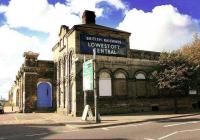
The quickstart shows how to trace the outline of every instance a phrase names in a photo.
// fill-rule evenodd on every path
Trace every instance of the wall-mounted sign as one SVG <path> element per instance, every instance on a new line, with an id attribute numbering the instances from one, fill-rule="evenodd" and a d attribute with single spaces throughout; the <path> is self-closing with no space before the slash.
<path id="1" fill-rule="evenodd" d="M 89 60 L 83 63 L 83 89 L 84 91 L 93 90 L 93 60 Z"/>
<path id="2" fill-rule="evenodd" d="M 96 54 L 101 55 L 105 55 L 122 56 L 127 56 L 127 44 L 125 40 L 126 39 L 121 39 L 117 38 L 107 37 L 97 35 L 93 35 L 83 34 L 84 33 L 80 34 L 80 47 L 81 53 L 88 54 L 92 54 L 93 47 L 94 48 L 96 48 Z"/>

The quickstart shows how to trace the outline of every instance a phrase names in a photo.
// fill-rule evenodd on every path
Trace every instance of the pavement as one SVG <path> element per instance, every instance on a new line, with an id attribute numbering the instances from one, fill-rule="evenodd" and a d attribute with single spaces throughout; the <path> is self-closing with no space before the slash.
<path id="1" fill-rule="evenodd" d="M 9 108 L 5 108 L 5 114 L 0 114 L 0 125 L 17 124 L 51 124 L 64 126 L 76 129 L 86 129 L 104 127 L 114 126 L 121 125 L 136 123 L 152 121 L 156 121 L 165 119 L 182 117 L 199 115 L 200 111 L 185 113 L 184 112 L 177 114 L 172 113 L 174 112 L 145 112 L 128 114 L 112 115 L 104 115 L 100 117 L 101 119 L 101 123 L 95 123 L 94 120 L 90 120 L 84 121 L 79 117 L 75 117 L 67 116 L 56 113 L 20 113 L 12 112 Z"/>

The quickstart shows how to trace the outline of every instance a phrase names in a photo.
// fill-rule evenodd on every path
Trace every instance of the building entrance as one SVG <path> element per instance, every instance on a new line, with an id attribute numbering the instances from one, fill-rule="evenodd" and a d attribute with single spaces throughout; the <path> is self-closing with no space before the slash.
<path id="1" fill-rule="evenodd" d="M 40 107 L 44 108 L 48 107 L 52 107 L 52 88 L 50 84 L 46 82 L 41 82 L 43 83 L 39 83 L 37 89 L 37 107 L 42 108 Z"/>

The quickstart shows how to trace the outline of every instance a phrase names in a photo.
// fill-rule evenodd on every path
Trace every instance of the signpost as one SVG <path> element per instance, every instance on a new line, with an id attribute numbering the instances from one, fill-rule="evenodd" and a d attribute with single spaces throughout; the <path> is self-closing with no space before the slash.
<path id="1" fill-rule="evenodd" d="M 96 82 L 96 50 L 94 47 L 93 52 L 93 63 L 94 75 L 94 79 L 93 77 L 94 81 L 94 101 L 95 115 L 95 121 L 96 123 L 100 123 L 100 117 L 98 116 L 100 116 L 98 112 L 98 99 L 97 95 Z"/>
<path id="2" fill-rule="evenodd" d="M 86 61 L 84 61 L 83 66 L 83 89 L 85 95 L 87 90 L 88 91 L 94 91 L 94 100 L 95 116 L 95 121 L 96 123 L 100 123 L 100 116 L 98 112 L 97 102 L 98 102 L 97 92 L 96 85 L 96 50 L 94 47 L 93 52 L 93 59 Z M 83 121 L 84 119 L 85 121 L 87 114 L 91 114 L 91 109 L 89 113 L 89 110 L 86 104 L 86 95 L 85 96 L 84 94 L 84 111 L 82 117 Z M 93 115 L 89 115 L 91 116 Z"/>
<path id="3" fill-rule="evenodd" d="M 89 60 L 83 63 L 83 91 L 89 91 L 93 90 L 93 60 Z"/>

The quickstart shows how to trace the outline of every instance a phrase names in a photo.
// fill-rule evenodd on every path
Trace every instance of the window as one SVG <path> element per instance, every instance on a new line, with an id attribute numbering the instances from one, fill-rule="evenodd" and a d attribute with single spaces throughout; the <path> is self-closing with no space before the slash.
<path id="1" fill-rule="evenodd" d="M 118 96 L 121 96 L 129 94 L 127 92 L 127 86 L 126 77 L 124 73 L 122 72 L 118 72 L 114 74 L 114 94 Z"/>
<path id="2" fill-rule="evenodd" d="M 68 40 L 67 39 L 65 36 L 63 39 L 63 44 L 64 46 L 62 47 L 66 47 L 67 45 Z"/>
<path id="3" fill-rule="evenodd" d="M 60 42 L 60 49 L 63 49 L 64 48 L 63 39 L 61 39 Z"/>
<path id="4" fill-rule="evenodd" d="M 135 89 L 136 87 L 136 92 L 137 96 L 142 97 L 146 96 L 147 92 L 146 85 L 146 77 L 144 73 L 145 72 L 137 72 L 135 75 L 136 81 L 136 83 L 135 87 L 136 85 Z"/>
<path id="5" fill-rule="evenodd" d="M 100 72 L 99 79 L 99 96 L 111 96 L 112 95 L 111 90 L 111 78 L 109 73 L 105 72 Z"/>
<path id="6" fill-rule="evenodd" d="M 71 74 L 72 68 L 72 52 L 70 52 L 69 56 L 69 60 L 68 64 L 69 68 L 69 74 Z"/>
<path id="7" fill-rule="evenodd" d="M 142 79 L 142 80 L 146 79 L 145 75 L 142 73 L 137 73 L 135 76 L 136 79 Z"/>

